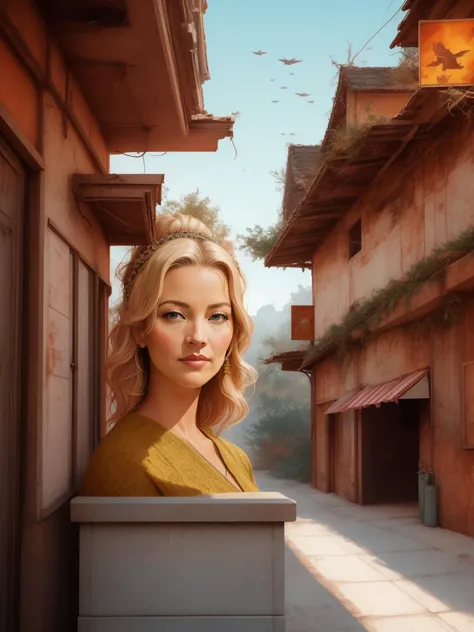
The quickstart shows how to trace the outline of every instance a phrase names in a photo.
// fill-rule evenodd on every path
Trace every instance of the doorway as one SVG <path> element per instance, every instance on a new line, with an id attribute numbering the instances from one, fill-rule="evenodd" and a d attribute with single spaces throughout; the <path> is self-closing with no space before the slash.
<path id="1" fill-rule="evenodd" d="M 0 134 L 0 630 L 9 632 L 14 629 L 17 610 L 17 593 L 19 562 L 19 544 L 18 540 L 20 501 L 20 412 L 19 407 L 21 340 L 21 313 L 23 212 L 25 195 L 25 172 L 20 162 Z"/>
<path id="2" fill-rule="evenodd" d="M 328 490 L 352 502 L 358 502 L 358 474 L 357 470 L 358 436 L 357 429 L 358 411 L 349 410 L 341 413 L 328 415 L 328 477 L 331 485 Z"/>
<path id="3" fill-rule="evenodd" d="M 420 423 L 419 400 L 409 399 L 393 403 L 383 404 L 378 407 L 369 407 L 361 411 L 360 444 L 361 504 L 396 503 L 416 503 L 418 496 L 418 470 L 420 447 Z"/>

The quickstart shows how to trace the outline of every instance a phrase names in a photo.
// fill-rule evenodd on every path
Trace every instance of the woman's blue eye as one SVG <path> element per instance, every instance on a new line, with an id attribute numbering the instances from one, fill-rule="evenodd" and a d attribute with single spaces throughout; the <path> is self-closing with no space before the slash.
<path id="1" fill-rule="evenodd" d="M 214 322 L 224 322 L 229 320 L 229 318 L 226 314 L 222 313 L 216 313 L 210 316 L 210 320 Z M 171 311 L 164 314 L 163 315 L 164 318 L 170 320 L 177 320 L 180 318 L 184 318 L 183 314 L 177 311 Z"/>
<path id="2" fill-rule="evenodd" d="M 218 322 L 228 321 L 229 319 L 229 318 L 226 314 L 222 313 L 216 313 L 211 316 L 211 320 L 212 319 L 217 316 L 218 318 Z"/>

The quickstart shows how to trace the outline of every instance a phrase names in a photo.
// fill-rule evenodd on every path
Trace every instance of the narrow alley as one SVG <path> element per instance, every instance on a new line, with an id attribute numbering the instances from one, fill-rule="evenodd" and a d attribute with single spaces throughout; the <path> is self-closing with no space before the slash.
<path id="1" fill-rule="evenodd" d="M 286 525 L 287 559 L 286 566 L 287 632 L 425 632 L 471 632 L 474 628 L 474 539 L 442 529 L 429 529 L 419 524 L 416 506 L 404 505 L 360 507 L 332 494 L 324 494 L 303 483 L 275 479 L 264 473 L 258 473 L 258 482 L 262 490 L 280 492 L 298 502 L 298 520 Z"/>

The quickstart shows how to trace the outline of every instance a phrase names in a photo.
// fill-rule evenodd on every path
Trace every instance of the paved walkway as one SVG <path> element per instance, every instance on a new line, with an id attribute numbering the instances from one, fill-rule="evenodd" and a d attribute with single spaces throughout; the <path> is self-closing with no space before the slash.
<path id="1" fill-rule="evenodd" d="M 323 494 L 303 484 L 275 479 L 264 473 L 258 473 L 257 478 L 261 488 L 267 491 L 279 491 L 298 502 L 298 521 L 286 525 L 287 555 L 287 632 L 447 632 L 474 632 L 474 539 L 440 529 L 428 529 L 419 524 L 416 507 L 403 505 L 362 507 L 350 503 L 334 495 Z"/>

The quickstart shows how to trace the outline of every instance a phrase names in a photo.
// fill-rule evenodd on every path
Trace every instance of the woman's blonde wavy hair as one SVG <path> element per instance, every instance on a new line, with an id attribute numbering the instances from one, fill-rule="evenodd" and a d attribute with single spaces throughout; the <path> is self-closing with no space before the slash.
<path id="1" fill-rule="evenodd" d="M 232 309 L 234 331 L 228 354 L 228 371 L 221 370 L 207 383 L 202 387 L 197 410 L 197 424 L 201 427 L 220 429 L 236 424 L 248 414 L 248 407 L 244 394 L 245 389 L 256 382 L 257 372 L 243 360 L 243 355 L 250 345 L 252 329 L 252 322 L 243 305 L 245 280 L 235 264 L 232 255 L 225 248 L 211 241 L 201 241 L 188 238 L 178 238 L 165 243 L 152 253 L 147 262 L 134 279 L 128 300 L 122 300 L 114 310 L 113 324 L 109 337 L 109 355 L 106 366 L 107 382 L 111 390 L 111 401 L 113 412 L 108 423 L 113 424 L 129 412 L 135 410 L 143 400 L 147 393 L 150 371 L 148 351 L 139 347 L 136 342 L 137 334 L 147 334 L 153 327 L 166 273 L 173 267 L 192 265 L 201 265 L 222 271 L 227 278 Z M 194 232 L 213 237 L 211 231 L 201 222 L 194 217 L 180 214 L 158 216 L 155 227 L 156 241 L 175 232 Z M 125 287 L 134 268 L 134 264 L 144 247 L 134 247 L 132 251 L 130 260 L 119 267 L 118 275 Z"/>

